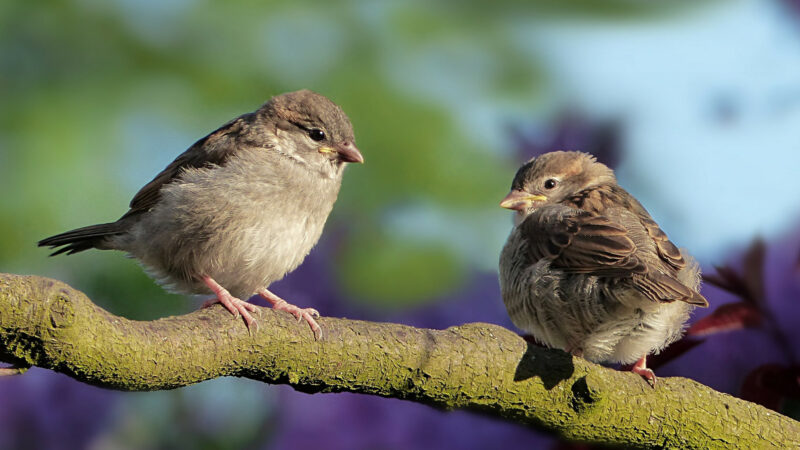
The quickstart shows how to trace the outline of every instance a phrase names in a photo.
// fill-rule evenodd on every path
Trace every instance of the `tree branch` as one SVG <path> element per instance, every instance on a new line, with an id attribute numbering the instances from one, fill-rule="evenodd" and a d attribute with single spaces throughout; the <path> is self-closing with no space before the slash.
<path id="1" fill-rule="evenodd" d="M 320 321 L 326 335 L 317 343 L 308 329 L 285 313 L 264 309 L 259 319 L 260 329 L 251 336 L 245 327 L 220 307 L 209 308 L 181 316 L 147 322 L 131 321 L 111 314 L 92 303 L 85 295 L 61 282 L 41 277 L 0 274 L 0 361 L 23 367 L 34 365 L 64 373 L 80 381 L 101 387 L 133 391 L 171 389 L 222 376 L 240 376 L 275 384 L 287 384 L 307 393 L 348 391 L 410 400 L 443 409 L 468 409 L 559 434 L 565 439 L 646 448 L 800 448 L 800 423 L 762 407 L 713 390 L 686 378 L 660 378 L 655 390 L 635 374 L 614 371 L 561 352 L 528 345 L 520 336 L 499 326 L 476 323 L 441 330 L 421 329 L 396 324 L 325 318 Z"/>

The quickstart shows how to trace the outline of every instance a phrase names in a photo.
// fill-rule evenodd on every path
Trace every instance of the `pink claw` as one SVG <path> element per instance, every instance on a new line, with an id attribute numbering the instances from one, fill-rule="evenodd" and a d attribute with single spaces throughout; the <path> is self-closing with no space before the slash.
<path id="1" fill-rule="evenodd" d="M 652 370 L 646 367 L 646 355 L 641 358 L 632 366 L 631 371 L 643 377 L 651 386 L 655 387 L 656 381 L 657 378 Z"/>
<path id="2" fill-rule="evenodd" d="M 259 295 L 272 304 L 273 309 L 288 312 L 295 316 L 299 321 L 304 320 L 308 323 L 314 334 L 316 340 L 322 339 L 322 332 L 321 328 L 315 319 L 321 317 L 318 311 L 312 308 L 301 308 L 289 303 L 283 299 L 266 289 L 263 289 L 257 292 Z"/>
<path id="3" fill-rule="evenodd" d="M 216 299 L 211 299 L 202 304 L 202 308 L 206 308 L 214 304 L 219 303 L 223 305 L 228 311 L 236 317 L 242 316 L 249 330 L 258 329 L 258 325 L 254 318 L 251 316 L 250 312 L 254 313 L 258 311 L 258 306 L 247 302 L 232 296 L 229 292 L 210 277 L 204 275 L 203 281 L 216 296 Z"/>

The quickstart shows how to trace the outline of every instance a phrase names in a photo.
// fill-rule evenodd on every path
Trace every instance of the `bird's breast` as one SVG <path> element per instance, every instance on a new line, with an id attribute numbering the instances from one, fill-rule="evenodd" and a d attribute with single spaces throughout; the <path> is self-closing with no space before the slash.
<path id="1" fill-rule="evenodd" d="M 181 292 L 204 292 L 204 288 L 195 281 L 199 276 L 209 275 L 236 296 L 247 296 L 281 278 L 300 264 L 319 239 L 338 192 L 338 180 L 305 177 L 291 166 L 255 166 L 251 162 L 234 160 L 223 166 L 186 171 L 180 181 L 164 186 L 160 201 L 136 227 L 134 242 L 127 250 L 141 261 L 165 284 L 174 286 Z"/>

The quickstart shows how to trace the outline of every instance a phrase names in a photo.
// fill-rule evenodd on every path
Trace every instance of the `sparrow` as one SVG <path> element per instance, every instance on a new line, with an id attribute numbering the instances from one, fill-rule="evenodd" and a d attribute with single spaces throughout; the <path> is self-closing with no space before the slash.
<path id="1" fill-rule="evenodd" d="M 676 247 L 640 203 L 619 185 L 612 170 L 587 153 L 556 151 L 533 158 L 517 170 L 509 192 L 499 206 L 516 211 L 515 224 L 500 255 L 499 276 L 502 296 L 508 313 L 514 324 L 548 347 L 561 349 L 594 362 L 633 364 L 632 370 L 654 386 L 656 381 L 655 373 L 645 365 L 647 355 L 658 352 L 681 336 L 690 313 L 696 306 L 707 307 L 709 302 L 698 292 L 700 281 L 700 267 L 690 255 Z"/>
<path id="2" fill-rule="evenodd" d="M 258 312 L 258 307 L 245 301 L 255 292 L 271 303 L 274 309 L 287 311 L 308 324 L 318 340 L 323 333 L 315 319 L 320 315 L 314 308 L 298 308 L 268 290 L 269 285 L 298 267 L 319 239 L 339 191 L 345 166 L 349 163 L 363 163 L 363 156 L 356 147 L 351 122 L 341 108 L 324 96 L 306 89 L 274 96 L 254 112 L 243 114 L 193 144 L 139 191 L 130 202 L 130 209 L 115 222 L 87 226 L 43 239 L 37 245 L 58 249 L 50 255 L 77 253 L 88 249 L 119 250 L 136 259 L 159 284 L 176 293 L 215 295 L 204 307 L 220 302 L 233 316 L 241 316 L 249 330 L 258 325 L 251 314 Z"/>

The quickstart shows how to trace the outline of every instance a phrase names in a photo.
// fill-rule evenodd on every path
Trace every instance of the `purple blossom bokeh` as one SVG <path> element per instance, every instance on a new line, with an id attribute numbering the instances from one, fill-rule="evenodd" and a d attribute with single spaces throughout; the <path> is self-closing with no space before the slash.
<path id="1" fill-rule="evenodd" d="M 597 122 L 576 111 L 566 111 L 551 123 L 539 127 L 525 128 L 511 128 L 511 134 L 515 143 L 517 160 L 521 164 L 531 158 L 550 151 L 563 150 L 567 151 L 571 150 L 587 152 L 593 155 L 600 161 L 613 169 L 617 167 L 622 157 L 620 145 L 621 123 L 616 120 L 608 120 Z"/>
<path id="2" fill-rule="evenodd" d="M 666 365 L 659 373 L 665 376 L 677 375 L 690 377 L 715 389 L 740 397 L 747 376 L 761 366 L 777 364 L 789 370 L 796 370 L 800 351 L 800 277 L 796 267 L 796 259 L 800 246 L 800 232 L 795 231 L 766 243 L 762 270 L 763 276 L 764 296 L 761 314 L 765 317 L 758 324 L 743 320 L 738 326 L 726 331 L 706 336 L 700 345 Z M 696 322 L 712 315 L 721 305 L 728 305 L 742 301 L 740 297 L 706 281 L 703 286 L 703 294 L 710 300 L 710 308 L 696 311 L 692 321 Z M 730 258 L 730 266 L 743 273 L 746 267 L 742 261 L 747 253 L 744 246 Z M 743 276 L 759 276 L 752 273 L 757 269 L 751 268 Z M 714 275 L 716 268 L 705 268 L 705 273 Z M 795 379 L 795 390 L 799 380 Z"/>
<path id="3" fill-rule="evenodd" d="M 64 375 L 33 367 L 21 376 L 8 377 L 0 379 L 0 449 L 62 449 L 66 450 L 87 448 L 97 435 L 108 426 L 110 414 L 119 398 L 120 393 L 79 383 Z"/>

